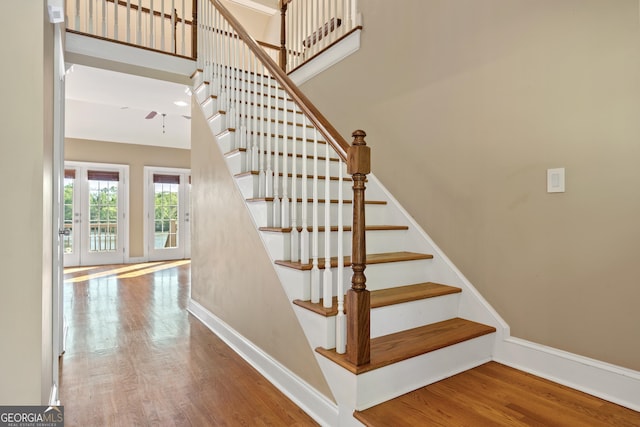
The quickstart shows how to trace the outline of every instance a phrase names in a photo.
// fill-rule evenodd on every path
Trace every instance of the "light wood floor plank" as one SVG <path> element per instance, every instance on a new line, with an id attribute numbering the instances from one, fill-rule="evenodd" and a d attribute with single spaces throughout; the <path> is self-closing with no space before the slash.
<path id="1" fill-rule="evenodd" d="M 166 263 L 148 264 L 118 272 L 119 266 L 106 266 L 65 275 L 65 314 L 69 329 L 66 352 L 61 359 L 60 397 L 65 408 L 66 426 L 313 426 L 318 425 L 202 324 L 186 311 L 190 282 L 190 264 Z"/>
<path id="2" fill-rule="evenodd" d="M 631 410 L 552 382 L 494 362 L 490 362 L 476 368 L 425 387 L 363 411 L 356 413 L 356 417 L 367 426 L 377 427 L 396 426 L 499 426 L 590 427 L 613 426 L 640 427 L 640 413 Z"/>

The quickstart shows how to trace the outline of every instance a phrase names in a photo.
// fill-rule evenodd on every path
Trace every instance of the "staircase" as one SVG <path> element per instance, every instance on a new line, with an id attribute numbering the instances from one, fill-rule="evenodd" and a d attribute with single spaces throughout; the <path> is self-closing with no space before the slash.
<path id="1" fill-rule="evenodd" d="M 370 310 L 364 320 L 363 331 L 370 327 L 369 356 L 365 363 L 356 363 L 344 350 L 344 333 L 351 333 L 353 325 L 343 325 L 351 307 L 343 301 L 352 279 L 352 241 L 358 225 L 354 218 L 358 202 L 350 196 L 354 182 L 346 174 L 349 168 L 339 150 L 323 136 L 326 129 L 318 129 L 307 108 L 291 95 L 277 76 L 244 49 L 251 49 L 251 42 L 244 39 L 242 30 L 216 0 L 201 16 L 213 15 L 208 34 L 200 35 L 201 40 L 212 39 L 210 46 L 224 48 L 233 45 L 223 38 L 243 39 L 242 61 L 227 62 L 232 55 L 215 53 L 200 60 L 200 69 L 193 75 L 193 91 L 246 204 L 282 284 L 338 404 L 340 425 L 361 425 L 352 415 L 354 410 L 362 410 L 491 360 L 496 341 L 506 332 L 506 325 L 372 174 L 367 175 L 364 209 L 366 238 L 366 288 L 370 293 Z M 356 145 L 364 143 L 364 132 L 355 132 Z"/>

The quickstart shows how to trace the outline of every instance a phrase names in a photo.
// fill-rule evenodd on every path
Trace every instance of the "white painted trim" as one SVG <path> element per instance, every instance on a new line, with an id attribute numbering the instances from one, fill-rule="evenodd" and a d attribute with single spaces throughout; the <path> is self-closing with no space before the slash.
<path id="1" fill-rule="evenodd" d="M 149 261 L 148 257 L 143 257 L 145 256 L 141 257 L 129 257 L 126 261 L 127 264 L 136 264 L 149 262 Z"/>
<path id="2" fill-rule="evenodd" d="M 498 344 L 498 349 L 494 357 L 495 361 L 578 390 L 631 409 L 640 412 L 640 372 L 621 367 L 514 337 L 508 337 Z"/>
<path id="3" fill-rule="evenodd" d="M 120 194 L 119 196 L 122 200 L 122 204 L 121 209 L 124 216 L 121 229 L 122 234 L 121 239 L 124 249 L 121 262 L 125 262 L 129 259 L 130 247 L 129 249 L 130 239 L 130 202 L 129 198 L 130 192 L 130 166 L 126 164 L 103 163 L 97 162 L 69 161 L 64 161 L 64 167 L 74 168 L 81 171 L 82 176 L 86 170 L 91 168 L 104 169 L 108 170 L 112 169 L 122 173 Z M 86 180 L 82 180 L 80 186 L 74 187 L 74 192 L 81 186 L 87 186 Z M 88 261 L 80 259 L 79 265 L 89 265 L 84 263 Z M 76 206 L 75 203 L 77 203 L 74 195 L 74 208 L 82 209 L 81 206 Z M 64 267 L 75 266 L 70 264 Z M 111 260 L 105 263 L 113 263 Z M 86 239 L 83 235 L 82 240 Z M 77 176 L 75 181 L 78 182 Z M 89 261 L 91 264 L 93 261 Z"/>
<path id="4" fill-rule="evenodd" d="M 58 387 L 56 382 L 54 382 L 51 387 L 49 400 L 48 402 L 49 406 L 60 406 L 60 403 L 58 393 Z"/>
<path id="5" fill-rule="evenodd" d="M 300 85 L 329 68 L 359 50 L 360 46 L 360 41 L 361 29 L 358 29 L 337 43 L 307 62 L 289 75 L 291 79 L 296 85 Z"/>
<path id="6" fill-rule="evenodd" d="M 196 67 L 196 61 L 136 47 L 108 41 L 88 36 L 67 32 L 65 39 L 65 52 L 69 62 L 83 63 L 82 58 L 92 58 L 109 61 L 115 63 L 131 65 L 145 69 L 161 71 L 172 77 L 170 80 L 182 84 L 189 84 L 189 78 Z"/>
<path id="7" fill-rule="evenodd" d="M 338 406 L 265 352 L 240 334 L 223 321 L 191 298 L 188 305 L 188 311 L 197 318 L 254 368 L 317 422 L 324 426 L 333 426 L 338 425 Z"/>
<path id="8" fill-rule="evenodd" d="M 185 210 L 190 209 L 189 195 L 187 192 L 188 178 L 191 174 L 191 170 L 187 168 L 178 168 L 155 166 L 143 166 L 143 218 L 143 257 L 147 261 L 158 261 L 176 259 L 171 255 L 164 257 L 152 256 L 149 243 L 150 229 L 152 225 L 150 221 L 151 217 L 151 200 L 152 196 L 150 192 L 152 176 L 154 172 L 180 175 L 182 184 L 180 186 L 180 198 L 182 201 L 178 211 L 181 218 L 179 226 L 187 230 L 185 219 Z M 181 248 L 183 250 L 181 259 L 189 258 L 190 250 L 183 244 Z M 186 241 L 190 246 L 190 236 L 186 236 Z"/>

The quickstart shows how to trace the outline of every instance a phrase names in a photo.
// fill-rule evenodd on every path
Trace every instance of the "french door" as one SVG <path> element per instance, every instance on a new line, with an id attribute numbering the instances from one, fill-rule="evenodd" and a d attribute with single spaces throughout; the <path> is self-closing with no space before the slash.
<path id="1" fill-rule="evenodd" d="M 146 250 L 148 259 L 154 261 L 159 260 L 182 259 L 190 257 L 190 171 L 185 169 L 150 167 L 145 167 L 146 221 L 146 239 L 147 245 Z"/>
<path id="2" fill-rule="evenodd" d="M 127 186 L 128 166 L 122 165 L 93 164 L 74 162 L 66 162 L 65 167 L 64 196 L 64 220 L 66 233 L 64 240 L 65 266 L 112 264 L 124 263 L 128 237 L 127 228 Z"/>

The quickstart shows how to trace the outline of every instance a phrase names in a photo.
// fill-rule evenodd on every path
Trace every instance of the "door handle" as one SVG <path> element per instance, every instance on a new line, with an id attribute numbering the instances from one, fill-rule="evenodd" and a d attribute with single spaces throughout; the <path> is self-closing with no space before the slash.
<path id="1" fill-rule="evenodd" d="M 69 228 L 65 228 L 63 229 L 59 229 L 59 235 L 70 236 L 71 232 L 71 229 Z"/>

